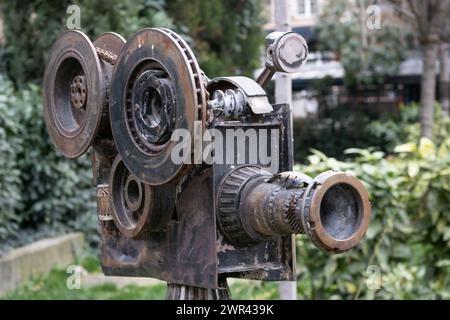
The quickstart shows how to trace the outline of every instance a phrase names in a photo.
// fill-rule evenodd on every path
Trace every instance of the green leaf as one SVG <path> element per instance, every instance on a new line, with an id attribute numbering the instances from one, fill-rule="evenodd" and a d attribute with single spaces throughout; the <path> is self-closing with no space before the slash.
<path id="1" fill-rule="evenodd" d="M 437 153 L 437 157 L 442 159 L 447 158 L 449 157 L 450 153 L 450 137 L 449 137 L 444 140 L 444 141 L 440 146 Z"/>
<path id="2" fill-rule="evenodd" d="M 414 161 L 410 161 L 412 162 L 408 163 L 408 173 L 409 177 L 413 178 L 414 177 L 418 174 L 420 170 L 420 166 L 418 162 Z"/>
<path id="3" fill-rule="evenodd" d="M 429 139 L 425 137 L 421 137 L 419 144 L 418 152 L 422 158 L 428 158 L 426 159 L 433 158 L 434 158 L 436 154 L 435 146 L 433 142 Z"/>
<path id="4" fill-rule="evenodd" d="M 394 148 L 394 152 L 399 153 L 412 153 L 417 152 L 417 145 L 414 143 L 411 142 L 409 143 L 399 145 Z"/>

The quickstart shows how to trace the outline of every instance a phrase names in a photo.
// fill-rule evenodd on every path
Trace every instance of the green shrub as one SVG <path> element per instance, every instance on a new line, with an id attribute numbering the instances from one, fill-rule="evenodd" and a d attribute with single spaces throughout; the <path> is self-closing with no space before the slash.
<path id="1" fill-rule="evenodd" d="M 441 118 L 436 127 L 437 137 L 436 144 L 423 137 L 420 141 L 400 145 L 395 148 L 393 155 L 386 156 L 383 152 L 372 149 L 350 149 L 345 152 L 352 155 L 354 159 L 343 162 L 326 156 L 318 150 L 308 157 L 308 165 L 298 166 L 296 169 L 312 176 L 329 169 L 340 170 L 350 173 L 361 179 L 367 188 L 371 197 L 372 209 L 372 221 L 362 244 L 356 249 L 344 254 L 330 256 L 317 250 L 303 237 L 298 237 L 299 281 L 299 292 L 302 298 L 382 298 L 387 299 L 450 298 L 450 190 L 450 120 Z M 381 286 L 379 290 L 368 289 L 366 282 L 369 277 L 372 264 L 381 271 Z M 410 130 L 413 137 L 417 130 Z"/>
<path id="2" fill-rule="evenodd" d="M 76 160 L 66 159 L 57 153 L 50 142 L 45 126 L 42 113 L 42 93 L 39 87 L 31 85 L 26 88 L 16 92 L 12 88 L 11 83 L 0 77 L 0 149 L 1 153 L 0 162 L 0 240 L 5 245 L 19 244 L 33 239 L 29 237 L 29 230 L 38 230 L 44 225 L 45 233 L 59 233 L 68 230 L 92 230 L 96 228 L 95 201 L 94 197 L 95 192 L 91 184 L 91 169 L 89 155 Z"/>
<path id="3" fill-rule="evenodd" d="M 252 76 L 255 69 L 260 67 L 261 46 L 264 40 L 264 35 L 261 27 L 264 22 L 261 16 L 261 0 L 249 0 L 245 1 L 235 0 L 211 0 L 207 1 L 201 0 L 171 0 L 165 2 L 168 14 L 173 20 L 176 29 L 181 31 L 193 40 L 193 47 L 199 61 L 200 65 L 209 77 L 226 76 L 236 74 Z"/>
<path id="4" fill-rule="evenodd" d="M 364 112 L 363 108 L 357 109 L 349 109 L 344 105 L 330 110 L 325 115 L 319 114 L 316 118 L 294 119 L 293 123 L 294 145 L 294 153 L 296 162 L 304 163 L 312 148 L 320 150 L 326 154 L 340 159 L 345 158 L 343 151 L 348 148 L 353 147 L 365 148 L 371 146 L 381 146 L 387 143 L 382 138 L 374 135 L 367 135 L 365 131 L 371 120 Z"/>
<path id="5" fill-rule="evenodd" d="M 0 57 L 3 50 L 4 56 L 0 63 L 0 67 L 4 67 L 8 76 L 16 86 L 21 86 L 31 81 L 39 83 L 42 79 L 48 53 L 53 43 L 59 34 L 66 30 L 67 9 L 69 5 L 79 5 L 81 29 L 92 39 L 104 32 L 112 31 L 120 34 L 127 38 L 140 29 L 146 27 L 165 27 L 170 28 L 181 34 L 193 47 L 201 67 L 209 76 L 230 75 L 236 73 L 251 73 L 259 63 L 260 48 L 264 40 L 261 28 L 263 22 L 260 16 L 260 0 L 242 1 L 224 1 L 216 0 L 212 1 L 118 0 L 101 0 L 95 1 L 85 0 L 73 1 L 69 0 L 51 1 L 32 0 L 27 2 L 11 1 L 0 2 L 0 10 L 4 23 L 5 47 L 0 49 Z"/>
<path id="6" fill-rule="evenodd" d="M 57 1 L 40 1 L 32 0 L 25 5 L 21 2 L 9 1 L 0 4 L 0 9 L 3 14 L 5 41 L 5 54 L 4 58 L 6 71 L 10 79 L 14 81 L 16 85 L 22 86 L 31 81 L 38 82 L 42 80 L 48 53 L 57 36 L 66 30 L 67 9 L 69 5 L 77 4 L 80 8 L 80 17 L 81 29 L 89 35 L 92 40 L 102 32 L 113 31 L 121 34 L 125 37 L 146 26 L 160 26 L 171 27 L 170 19 L 166 17 L 165 12 L 158 3 L 162 1 L 154 0 L 137 1 L 109 0 L 92 1 L 82 0 L 74 2 L 69 0 Z"/>
<path id="7" fill-rule="evenodd" d="M 16 100 L 13 89 L 10 83 L 5 81 L 0 75 L 0 240 L 4 239 L 8 235 L 13 233 L 17 230 L 21 220 L 21 216 L 17 214 L 22 208 L 22 199 L 21 194 L 22 182 L 20 178 L 20 169 L 18 166 L 17 147 L 21 145 L 19 136 L 21 125 L 17 121 L 17 112 L 8 105 L 8 102 Z"/>
<path id="8" fill-rule="evenodd" d="M 418 132 L 415 128 L 419 120 L 419 108 L 417 104 L 401 105 L 399 109 L 391 112 L 382 112 L 371 110 L 371 107 L 360 105 L 353 106 L 349 105 L 340 105 L 336 107 L 328 107 L 324 101 L 320 108 L 316 118 L 294 119 L 294 138 L 295 162 L 304 163 L 312 148 L 319 150 L 327 155 L 342 160 L 349 157 L 343 151 L 349 148 L 365 148 L 374 147 L 386 153 L 390 153 L 395 146 L 411 138 L 418 138 Z"/>

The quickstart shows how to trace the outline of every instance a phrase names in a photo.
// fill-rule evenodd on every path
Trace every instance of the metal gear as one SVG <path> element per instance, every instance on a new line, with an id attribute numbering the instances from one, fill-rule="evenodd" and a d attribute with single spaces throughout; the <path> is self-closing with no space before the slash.
<path id="1" fill-rule="evenodd" d="M 223 235 L 230 241 L 238 245 L 245 245 L 259 242 L 254 238 L 258 238 L 258 236 L 254 234 L 249 234 L 248 229 L 243 226 L 244 222 L 239 209 L 242 205 L 241 200 L 241 194 L 245 186 L 251 181 L 255 179 L 267 179 L 271 177 L 270 173 L 262 170 L 259 166 L 253 165 L 244 165 L 236 168 L 227 174 L 219 185 L 217 200 L 217 205 L 218 225 Z"/>

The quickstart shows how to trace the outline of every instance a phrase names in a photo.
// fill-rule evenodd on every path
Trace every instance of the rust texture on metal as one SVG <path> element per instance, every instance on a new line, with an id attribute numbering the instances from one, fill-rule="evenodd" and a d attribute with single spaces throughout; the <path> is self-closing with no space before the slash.
<path id="1" fill-rule="evenodd" d="M 330 252 L 341 252 L 349 250 L 358 244 L 367 229 L 370 218 L 370 210 L 367 192 L 359 181 L 350 175 L 334 171 L 326 172 L 313 179 L 307 179 L 303 176 L 298 177 L 296 172 L 282 175 L 275 175 L 276 179 L 269 179 L 270 175 L 256 166 L 243 166 L 231 171 L 223 180 L 219 188 L 218 198 L 219 204 L 219 224 L 223 233 L 232 242 L 238 244 L 264 241 L 283 235 L 306 233 L 316 246 Z"/>
<path id="2" fill-rule="evenodd" d="M 44 76 L 44 116 L 48 132 L 56 148 L 66 157 L 75 158 L 83 155 L 96 140 L 101 137 L 111 137 L 108 112 L 109 98 L 109 84 L 112 73 L 112 66 L 103 63 L 97 54 L 97 50 L 103 48 L 112 54 L 118 55 L 125 41 L 121 36 L 113 33 L 106 33 L 101 35 L 92 43 L 88 37 L 81 32 L 71 30 L 63 33 L 55 42 L 50 52 L 48 61 Z"/>
<path id="3" fill-rule="evenodd" d="M 206 170 L 200 174 L 192 177 L 179 195 L 176 208 L 171 214 L 171 219 L 159 232 L 148 232 L 141 235 L 137 238 L 131 238 L 120 232 L 115 232 L 108 229 L 102 229 L 106 238 L 112 239 L 102 255 L 102 268 L 105 274 L 110 275 L 135 276 L 145 276 L 154 277 L 172 283 L 215 289 L 218 285 L 217 260 L 215 243 L 216 235 L 213 202 L 209 196 L 212 192 L 210 171 Z"/>
<path id="4" fill-rule="evenodd" d="M 194 121 L 201 121 L 204 127 L 206 116 L 206 103 L 204 83 L 201 78 L 201 71 L 192 52 L 182 38 L 167 29 L 149 28 L 140 31 L 133 35 L 127 42 L 116 64 L 111 86 L 110 113 L 114 139 L 122 159 L 131 172 L 145 183 L 152 185 L 160 185 L 177 180 L 185 174 L 192 166 L 185 162 L 177 164 L 171 161 L 170 155 L 178 142 L 169 139 L 171 134 L 177 129 L 186 129 L 194 142 Z"/>
<path id="5" fill-rule="evenodd" d="M 75 108 L 80 109 L 84 107 L 87 93 L 86 86 L 86 81 L 85 76 L 81 75 L 79 75 L 74 77 L 70 86 L 71 90 L 70 100 L 72 104 Z"/>
<path id="6" fill-rule="evenodd" d="M 113 220 L 113 218 L 111 208 L 109 203 L 110 199 L 110 189 L 109 184 L 101 184 L 97 185 L 97 195 L 96 193 L 97 201 L 97 207 L 98 217 L 100 221 L 108 221 Z"/>
<path id="7" fill-rule="evenodd" d="M 96 49 L 97 54 L 99 58 L 103 74 L 104 80 L 106 84 L 106 92 L 103 106 L 101 109 L 102 112 L 100 125 L 98 129 L 97 136 L 93 143 L 98 145 L 104 143 L 98 139 L 101 137 L 112 141 L 112 136 L 109 112 L 110 94 L 110 90 L 114 65 L 125 43 L 125 39 L 119 34 L 111 32 L 105 32 L 96 38 L 93 43 Z"/>
<path id="8" fill-rule="evenodd" d="M 48 132 L 57 150 L 67 157 L 75 158 L 90 150 L 101 240 L 101 266 L 105 275 L 154 277 L 168 282 L 167 299 L 229 299 L 230 295 L 226 279 L 230 277 L 274 281 L 295 280 L 295 234 L 304 234 L 318 247 L 330 253 L 347 251 L 358 244 L 367 230 L 370 218 L 369 196 L 361 182 L 346 173 L 330 171 L 313 178 L 293 170 L 291 117 L 289 104 L 271 105 L 262 87 L 275 71 L 296 72 L 306 59 L 307 48 L 301 36 L 290 33 L 274 33 L 268 36 L 266 69 L 257 81 L 244 77 L 219 77 L 211 80 L 201 71 L 191 49 L 181 37 L 172 31 L 164 28 L 146 28 L 137 32 L 126 41 L 116 33 L 103 33 L 93 42 L 80 31 L 67 31 L 56 40 L 51 50 L 44 77 L 44 116 Z M 200 137 L 209 128 L 221 133 L 224 140 L 222 154 L 227 155 L 227 161 L 193 164 L 189 162 L 175 163 L 170 156 L 177 143 L 171 135 L 178 129 L 185 129 L 190 139 L 188 156 L 194 153 L 196 122 L 200 124 Z M 278 165 L 270 167 L 253 158 L 250 147 L 243 152 L 227 149 L 227 130 L 241 131 L 244 135 L 252 130 L 257 131 L 256 152 L 260 155 L 260 148 L 267 145 Z M 275 140 L 271 138 L 271 132 L 277 132 Z"/>
<path id="9" fill-rule="evenodd" d="M 306 188 L 301 207 L 299 209 L 300 218 L 304 231 L 315 245 L 327 251 L 336 252 L 342 252 L 347 251 L 359 244 L 369 225 L 371 214 L 371 209 L 367 190 L 359 180 L 352 176 L 343 172 L 327 171 L 316 177 L 313 182 Z"/>
<path id="10" fill-rule="evenodd" d="M 102 74 L 100 62 L 94 46 L 87 36 L 78 31 L 67 31 L 58 38 L 51 49 L 44 77 L 44 116 L 48 132 L 56 148 L 66 157 L 75 158 L 85 153 L 91 145 L 95 138 L 101 120 L 102 108 L 105 104 L 106 84 Z M 76 79 L 82 79 L 85 99 L 82 104 L 75 97 L 78 93 L 72 90 Z M 77 90 L 82 87 L 77 86 Z"/>
<path id="11" fill-rule="evenodd" d="M 163 229 L 172 217 L 175 209 L 175 198 L 176 192 L 175 185 L 171 184 L 155 187 L 150 186 L 143 183 L 135 176 L 129 172 L 118 154 L 112 165 L 109 182 L 110 190 L 110 200 L 112 216 L 117 226 L 121 233 L 130 238 L 138 238 L 146 233 Z"/>
<path id="12" fill-rule="evenodd" d="M 291 235 L 265 238 L 253 238 L 251 234 L 246 233 L 247 228 L 243 229 L 243 225 L 247 225 L 247 220 L 241 219 L 240 215 L 243 198 L 240 198 L 242 187 L 249 183 L 261 173 L 261 163 L 255 163 L 235 167 L 233 164 L 217 164 L 213 166 L 216 209 L 218 220 L 217 250 L 219 273 L 232 277 L 270 281 L 295 280 L 295 243 Z M 272 114 L 247 114 L 238 122 L 232 122 L 220 120 L 214 123 L 214 128 L 224 133 L 231 129 L 254 130 L 277 130 L 280 134 L 278 144 L 280 171 L 287 171 L 292 170 L 292 160 L 285 156 L 290 152 L 292 146 L 290 142 L 290 113 L 288 105 L 274 105 Z M 272 178 L 273 173 L 266 172 L 266 179 Z M 226 189 L 227 196 L 223 197 L 223 189 Z M 227 176 L 232 176 L 232 181 L 226 180 Z M 224 145 L 226 145 L 226 134 L 224 134 Z M 260 140 L 255 144 L 260 146 Z M 237 163 L 237 159 L 231 162 Z M 232 240 L 228 237 L 232 235 Z"/>
<path id="13" fill-rule="evenodd" d="M 102 47 L 96 47 L 96 51 L 100 59 L 107 62 L 107 63 L 114 66 L 117 61 L 118 56 L 109 51 L 106 50 L 101 48 Z"/>

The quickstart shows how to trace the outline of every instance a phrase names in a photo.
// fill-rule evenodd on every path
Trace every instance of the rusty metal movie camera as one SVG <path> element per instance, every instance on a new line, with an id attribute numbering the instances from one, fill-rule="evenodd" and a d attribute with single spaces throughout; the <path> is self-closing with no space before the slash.
<path id="1" fill-rule="evenodd" d="M 256 80 L 241 76 L 208 78 L 200 68 L 193 51 L 177 33 L 163 28 L 146 28 L 137 32 L 127 40 L 115 33 L 104 33 L 92 41 L 80 31 L 67 31 L 60 35 L 50 51 L 44 78 L 44 116 L 49 135 L 57 150 L 67 158 L 78 158 L 89 150 L 91 155 L 101 237 L 101 265 L 105 275 L 154 277 L 168 282 L 167 299 L 227 299 L 229 294 L 226 278 L 231 277 L 273 281 L 296 280 L 294 234 L 304 234 L 319 248 L 332 254 L 353 249 L 361 240 L 370 220 L 370 205 L 367 191 L 358 179 L 344 172 L 327 171 L 314 178 L 293 171 L 293 157 L 290 108 L 288 104 L 270 104 L 264 87 L 276 72 L 298 72 L 307 59 L 308 49 L 305 40 L 296 33 L 273 32 L 266 39 L 266 65 Z M 228 130 L 240 131 L 248 139 L 254 131 L 258 140 L 252 145 L 245 139 L 240 142 L 248 148 L 242 153 L 227 149 L 221 150 L 234 161 L 217 162 L 173 161 L 172 156 L 178 145 L 172 136 L 181 129 L 189 139 L 187 157 L 195 156 L 199 140 L 210 129 L 224 137 L 224 146 L 229 144 Z M 278 164 L 275 169 L 253 159 L 252 152 L 266 146 Z M 275 139 L 259 133 L 279 132 Z"/>

